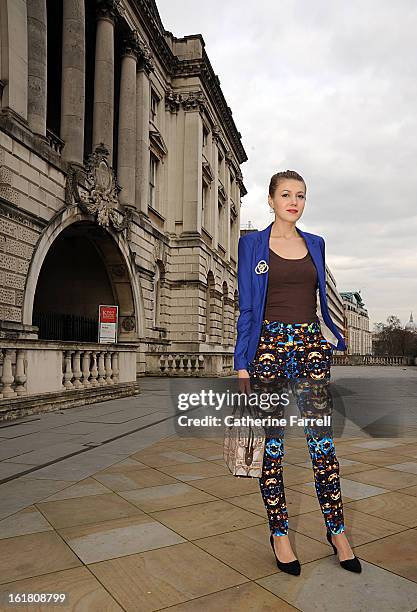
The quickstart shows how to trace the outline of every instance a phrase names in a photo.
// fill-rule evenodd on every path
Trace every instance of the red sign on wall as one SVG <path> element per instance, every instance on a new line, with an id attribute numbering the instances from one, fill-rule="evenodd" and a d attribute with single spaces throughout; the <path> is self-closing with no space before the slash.
<path id="1" fill-rule="evenodd" d="M 118 310 L 118 305 L 99 305 L 99 319 L 98 342 L 101 343 L 116 343 L 117 341 Z"/>

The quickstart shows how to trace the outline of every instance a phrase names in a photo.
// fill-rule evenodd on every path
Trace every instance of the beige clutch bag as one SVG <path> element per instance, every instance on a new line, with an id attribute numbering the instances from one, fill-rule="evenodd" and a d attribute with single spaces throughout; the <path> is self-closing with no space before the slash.
<path id="1" fill-rule="evenodd" d="M 237 424 L 225 427 L 223 454 L 226 465 L 234 476 L 241 477 L 261 478 L 262 474 L 263 461 L 265 445 L 265 432 L 262 426 Z"/>

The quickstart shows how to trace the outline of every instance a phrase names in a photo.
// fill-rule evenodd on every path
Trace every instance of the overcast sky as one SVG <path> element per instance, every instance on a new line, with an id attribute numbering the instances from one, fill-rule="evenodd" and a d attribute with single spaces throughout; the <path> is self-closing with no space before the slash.
<path id="1" fill-rule="evenodd" d="M 207 52 L 239 131 L 249 159 L 241 167 L 248 194 L 242 199 L 241 224 L 250 222 L 260 230 L 273 220 L 267 201 L 269 179 L 276 171 L 293 169 L 303 176 L 307 185 L 307 199 L 304 213 L 298 224 L 301 229 L 322 235 L 326 241 L 326 261 L 336 279 L 338 291 L 360 291 L 370 314 L 371 325 L 394 313 L 405 324 L 412 310 L 417 321 L 417 56 L 417 3 L 413 0 L 312 1 L 268 0 L 211 0 L 206 3 L 189 0 L 156 0 L 164 28 L 178 37 L 199 33 L 203 36 Z"/>

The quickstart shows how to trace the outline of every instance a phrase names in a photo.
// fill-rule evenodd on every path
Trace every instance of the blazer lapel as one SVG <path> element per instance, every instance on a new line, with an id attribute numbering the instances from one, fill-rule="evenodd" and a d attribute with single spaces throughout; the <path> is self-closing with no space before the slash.
<path id="1" fill-rule="evenodd" d="M 253 261 L 255 275 L 258 285 L 259 294 L 261 297 L 262 306 L 265 302 L 266 293 L 268 284 L 269 270 L 269 239 L 273 222 L 264 229 L 258 232 L 257 241 L 257 246 L 255 254 L 254 263 Z"/>
<path id="2" fill-rule="evenodd" d="M 269 274 L 269 243 L 272 226 L 274 222 L 271 222 L 266 228 L 258 232 L 257 241 L 255 252 L 254 260 L 252 264 L 254 268 L 253 272 L 255 275 L 261 300 L 262 308 L 265 304 Z M 308 233 L 305 233 L 296 226 L 296 230 L 305 240 L 310 255 L 317 270 L 319 285 L 321 285 L 323 277 L 323 264 L 318 242 L 318 238 Z"/>

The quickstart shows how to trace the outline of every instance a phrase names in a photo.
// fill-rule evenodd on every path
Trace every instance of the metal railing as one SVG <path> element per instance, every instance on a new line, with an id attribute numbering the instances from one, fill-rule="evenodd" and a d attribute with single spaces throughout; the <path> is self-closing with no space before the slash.
<path id="1" fill-rule="evenodd" d="M 97 342 L 98 336 L 98 327 L 97 318 L 64 313 L 48 312 L 40 312 L 34 311 L 33 316 L 33 324 L 39 328 L 39 340 L 51 340 L 81 342 Z"/>

